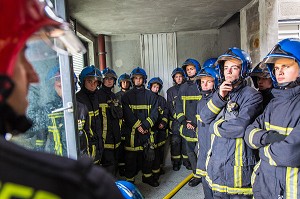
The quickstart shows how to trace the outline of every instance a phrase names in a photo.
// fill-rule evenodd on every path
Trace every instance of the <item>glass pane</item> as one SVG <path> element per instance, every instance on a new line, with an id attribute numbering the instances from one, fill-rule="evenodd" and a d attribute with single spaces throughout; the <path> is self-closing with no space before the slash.
<path id="1" fill-rule="evenodd" d="M 67 153 L 66 136 L 64 120 L 64 111 L 53 113 L 54 110 L 63 107 L 61 87 L 62 87 L 61 82 L 58 57 L 56 52 L 47 46 L 43 41 L 37 40 L 27 43 L 26 56 L 37 72 L 40 79 L 40 83 L 30 85 L 29 89 L 28 98 L 29 103 L 27 115 L 33 122 L 33 126 L 24 134 L 12 138 L 13 141 L 29 149 L 40 151 L 44 151 L 66 157 Z"/>

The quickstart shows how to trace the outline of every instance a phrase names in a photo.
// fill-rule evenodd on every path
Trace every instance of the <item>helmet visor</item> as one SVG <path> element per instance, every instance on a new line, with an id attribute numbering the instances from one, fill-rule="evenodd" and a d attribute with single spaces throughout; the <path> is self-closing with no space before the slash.
<path id="1" fill-rule="evenodd" d="M 40 38 L 54 50 L 58 53 L 61 54 L 70 55 L 70 56 L 78 53 L 82 53 L 82 54 L 86 52 L 85 48 L 81 42 L 71 29 L 67 23 L 64 23 L 58 27 L 50 26 L 48 26 L 35 33 L 33 37 L 31 37 L 31 41 L 33 38 L 34 40 Z"/>

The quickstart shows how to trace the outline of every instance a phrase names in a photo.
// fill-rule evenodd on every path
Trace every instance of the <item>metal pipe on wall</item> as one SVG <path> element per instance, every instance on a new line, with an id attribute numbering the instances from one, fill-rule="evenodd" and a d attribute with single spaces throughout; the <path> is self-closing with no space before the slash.
<path id="1" fill-rule="evenodd" d="M 98 37 L 98 48 L 99 64 L 100 70 L 102 70 L 106 68 L 106 55 L 107 53 L 105 49 L 105 38 L 103 34 L 99 34 Z"/>

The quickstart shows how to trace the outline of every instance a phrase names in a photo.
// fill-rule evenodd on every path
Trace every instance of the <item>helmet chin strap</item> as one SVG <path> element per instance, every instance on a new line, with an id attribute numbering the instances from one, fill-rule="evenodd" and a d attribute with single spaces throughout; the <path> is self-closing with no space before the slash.
<path id="1" fill-rule="evenodd" d="M 296 77 L 298 78 L 294 81 L 289 82 L 285 83 L 278 83 L 278 89 L 284 90 L 285 89 L 293 88 L 300 85 L 300 77 Z"/>

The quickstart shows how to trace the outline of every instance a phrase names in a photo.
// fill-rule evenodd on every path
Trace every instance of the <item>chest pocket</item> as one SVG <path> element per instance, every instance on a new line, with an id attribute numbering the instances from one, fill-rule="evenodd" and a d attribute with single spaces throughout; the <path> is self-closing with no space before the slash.
<path id="1" fill-rule="evenodd" d="M 227 120 L 234 119 L 238 116 L 239 112 L 239 108 L 240 108 L 239 104 L 235 102 L 230 100 L 227 104 L 226 107 L 224 115 L 224 119 Z"/>

